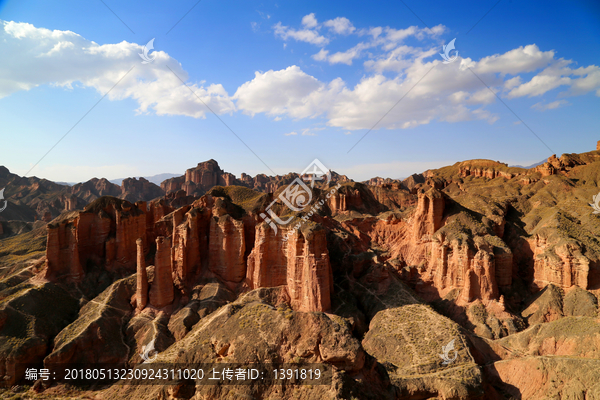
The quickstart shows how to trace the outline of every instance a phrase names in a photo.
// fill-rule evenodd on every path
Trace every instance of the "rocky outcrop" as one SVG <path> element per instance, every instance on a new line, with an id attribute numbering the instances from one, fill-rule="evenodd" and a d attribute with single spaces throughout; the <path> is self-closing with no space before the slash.
<path id="1" fill-rule="evenodd" d="M 113 183 L 104 178 L 100 179 L 94 178 L 86 182 L 76 184 L 71 187 L 69 191 L 71 195 L 89 202 L 91 202 L 102 196 L 112 196 L 133 202 L 140 201 L 148 201 L 164 195 L 164 191 L 157 185 L 149 181 L 141 176 L 139 179 L 135 178 L 127 178 L 123 180 L 120 186 Z"/>
<path id="2" fill-rule="evenodd" d="M 197 271 L 198 267 L 202 264 L 202 260 L 207 258 L 207 252 L 208 246 L 206 233 L 209 215 L 207 211 L 203 212 L 198 208 L 184 207 L 174 212 L 173 216 L 172 253 L 172 265 L 174 282 L 177 287 L 185 293 L 187 292 L 187 287 L 192 277 Z"/>
<path id="3" fill-rule="evenodd" d="M 220 215 L 216 214 L 211 219 L 210 224 L 208 261 L 210 270 L 217 275 L 226 281 L 231 282 L 241 282 L 246 275 L 246 267 L 244 255 L 246 247 L 245 241 L 244 226 L 243 222 L 235 219 L 227 214 Z"/>
<path id="4" fill-rule="evenodd" d="M 19 286 L 19 291 L 4 288 L 5 281 L 0 287 L 0 361 L 0 379 L 3 385 L 13 386 L 25 376 L 25 363 L 40 364 L 51 349 L 56 335 L 72 321 L 77 318 L 78 302 L 57 284 L 47 282 L 39 285 L 24 283 Z M 13 291 L 7 298 L 7 291 Z"/>
<path id="5" fill-rule="evenodd" d="M 137 257 L 136 290 L 136 297 L 137 309 L 140 310 L 146 306 L 148 302 L 148 278 L 146 269 L 144 248 L 143 247 L 143 241 L 140 237 L 136 242 L 137 248 Z"/>
<path id="6" fill-rule="evenodd" d="M 459 398 L 463 399 L 476 398 L 482 395 L 482 375 L 469 350 L 467 339 L 460 332 L 459 326 L 452 321 L 419 304 L 391 308 L 378 312 L 371 321 L 369 330 L 362 342 L 366 352 L 380 360 L 386 360 L 385 365 L 391 381 L 400 388 L 401 398 Z M 452 343 L 452 351 L 444 354 L 443 348 Z M 444 363 L 443 354 L 452 362 L 451 366 Z"/>
<path id="7" fill-rule="evenodd" d="M 149 294 L 149 301 L 151 305 L 157 308 L 162 308 L 172 303 L 174 298 L 174 291 L 172 274 L 171 269 L 171 239 L 160 236 L 156 240 L 156 247 L 154 280 L 151 286 Z"/>
<path id="8" fill-rule="evenodd" d="M 162 182 L 160 187 L 167 193 L 182 189 L 189 195 L 201 196 L 214 186 L 227 186 L 241 183 L 233 175 L 225 172 L 221 169 L 216 161 L 212 160 L 200 163 L 195 168 L 191 168 L 186 171 L 184 176 L 169 179 Z"/>
<path id="9" fill-rule="evenodd" d="M 190 332 L 167 351 L 159 354 L 155 363 L 165 362 L 191 366 L 200 362 L 256 363 L 260 365 L 275 363 L 325 363 L 322 368 L 327 367 L 329 371 L 335 365 L 337 375 L 332 378 L 331 372 L 323 373 L 321 382 L 326 384 L 310 385 L 297 385 L 293 388 L 282 390 L 280 385 L 202 385 L 187 388 L 197 397 L 208 398 L 267 398 L 290 399 L 294 398 L 321 399 L 331 397 L 350 398 L 347 392 L 351 391 L 359 398 L 395 399 L 386 389 L 387 384 L 377 385 L 378 379 L 384 379 L 383 374 L 372 360 L 368 360 L 362 347 L 342 318 L 322 313 L 304 313 L 291 310 L 285 306 L 284 295 L 279 288 L 254 290 L 241 296 L 235 302 L 226 305 L 193 325 Z M 110 398 L 167 398 L 169 387 L 162 385 L 124 387 L 116 385 L 104 393 Z M 348 382 L 356 382 L 351 389 L 351 383 L 342 383 L 342 375 L 356 377 Z M 373 378 L 374 384 L 368 384 Z"/>
<path id="10" fill-rule="evenodd" d="M 46 252 L 46 277 L 51 278 L 66 276 L 73 280 L 80 280 L 84 272 L 84 266 L 91 262 L 97 265 L 104 264 L 109 270 L 122 269 L 134 271 L 136 267 L 137 255 L 136 239 L 141 238 L 145 245 L 146 239 L 146 210 L 128 202 L 111 197 L 104 197 L 92 203 L 82 212 L 75 212 L 64 215 L 61 219 L 47 225 L 48 235 L 48 244 Z"/>
<path id="11" fill-rule="evenodd" d="M 45 368 L 53 368 L 53 364 L 76 363 L 86 364 L 101 363 L 121 364 L 127 360 L 129 350 L 128 346 L 124 343 L 123 324 L 132 311 L 129 300 L 135 292 L 136 277 L 131 277 L 116 281 L 92 301 L 89 302 L 81 308 L 77 319 L 58 334 L 54 340 L 54 348 L 44 360 Z"/>
<path id="12" fill-rule="evenodd" d="M 331 308 L 332 275 L 327 247 L 325 231 L 322 227 L 316 226 L 312 229 L 296 230 L 279 230 L 276 234 L 268 224 L 261 224 L 256 227 L 255 241 L 253 249 L 248 257 L 247 280 L 251 288 L 272 287 L 286 285 L 293 309 L 301 311 L 327 311 Z"/>
<path id="13" fill-rule="evenodd" d="M 344 226 L 360 235 L 364 232 L 369 235 L 372 244 L 386 251 L 386 257 L 398 268 L 407 267 L 415 272 L 407 274 L 407 269 L 402 269 L 402 274 L 417 287 L 418 293 L 430 300 L 444 296 L 457 288 L 461 293 L 457 300 L 465 304 L 480 299 L 487 303 L 499 300 L 500 295 L 498 285 L 499 280 L 505 288 L 512 283 L 512 254 L 509 248 L 490 233 L 483 237 L 466 237 L 462 232 L 465 228 L 464 222 L 469 221 L 470 216 L 462 213 L 450 215 L 446 212 L 447 196 L 435 188 L 427 191 L 423 190 L 419 192 L 416 208 L 408 219 L 400 219 L 391 214 L 385 219 L 372 220 L 371 225 L 355 226 L 353 221 L 344 222 Z"/>
<path id="14" fill-rule="evenodd" d="M 292 173 L 281 176 L 270 176 L 263 174 L 259 174 L 254 177 L 242 173 L 239 179 L 234 175 L 226 172 L 221 169 L 216 161 L 211 159 L 211 160 L 199 163 L 196 167 L 188 169 L 183 176 L 167 179 L 161 183 L 161 189 L 167 194 L 183 189 L 187 196 L 202 196 L 215 186 L 241 186 L 265 193 L 274 193 L 279 189 L 292 183 L 297 178 L 301 176 L 296 173 Z M 335 183 L 344 182 L 351 182 L 350 178 L 343 176 L 331 171 L 331 181 Z"/>
<path id="15" fill-rule="evenodd" d="M 88 202 L 91 202 L 96 199 L 103 196 L 110 196 L 117 197 L 122 193 L 121 188 L 117 185 L 112 183 L 105 178 L 97 179 L 99 178 L 93 178 L 91 180 L 73 185 L 70 189 L 71 194 Z"/>
<path id="16" fill-rule="evenodd" d="M 506 396 L 531 400 L 543 400 L 553 398 L 565 398 L 594 399 L 600 397 L 600 360 L 578 360 L 565 357 L 550 357 L 540 356 L 538 357 L 529 357 L 522 359 L 504 360 L 485 367 L 485 371 L 493 387 L 497 388 L 499 393 L 506 393 Z"/>
<path id="17" fill-rule="evenodd" d="M 59 277 L 66 277 L 71 280 L 78 281 L 82 279 L 84 273 L 79 256 L 79 245 L 77 232 L 79 225 L 79 218 L 72 221 L 64 220 L 54 225 L 48 224 L 47 229 L 46 262 L 46 267 L 45 278 L 50 279 L 55 279 Z"/>
<path id="18" fill-rule="evenodd" d="M 538 289 L 542 288 L 549 284 L 554 284 L 563 288 L 569 288 L 572 286 L 577 286 L 587 290 L 588 286 L 588 279 L 590 268 L 590 259 L 584 255 L 580 246 L 576 243 L 557 243 L 561 238 L 538 234 L 527 240 L 533 256 L 533 268 L 534 272 L 533 281 L 533 286 Z"/>
<path id="19" fill-rule="evenodd" d="M 134 178 L 127 178 L 122 181 L 121 188 L 120 198 L 133 202 L 140 201 L 148 201 L 163 196 L 165 193 L 159 186 L 142 177 L 138 179 Z"/>
<path id="20" fill-rule="evenodd" d="M 288 257 L 287 286 L 293 308 L 302 311 L 325 311 L 330 309 L 331 305 L 330 295 L 333 288 L 333 283 L 327 248 L 326 233 L 323 228 L 317 227 L 313 229 L 307 229 L 301 232 L 297 230 L 293 236 L 288 239 Z"/>

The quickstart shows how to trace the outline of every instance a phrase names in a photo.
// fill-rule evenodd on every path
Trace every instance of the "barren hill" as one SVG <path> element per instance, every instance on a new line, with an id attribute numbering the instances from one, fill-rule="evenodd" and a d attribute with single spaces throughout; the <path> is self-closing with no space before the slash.
<path id="1" fill-rule="evenodd" d="M 600 398 L 598 380 L 600 345 L 598 298 L 600 291 L 600 217 L 589 204 L 600 189 L 600 151 L 565 155 L 528 170 L 489 160 L 471 160 L 415 175 L 401 181 L 374 179 L 361 184 L 336 174 L 330 183 L 314 186 L 310 206 L 294 212 L 279 197 L 297 176 L 237 178 L 222 171 L 213 159 L 161 184 L 167 195 L 145 201 L 140 194 L 149 192 L 147 182 L 137 181 L 116 191 L 101 180 L 82 185 L 76 190 L 91 202 L 61 214 L 45 226 L 0 241 L 0 373 L 9 385 L 23 381 L 25 371 L 13 368 L 18 361 L 48 366 L 77 362 L 113 363 L 128 367 L 139 366 L 144 348 L 151 342 L 158 352 L 157 362 L 191 366 L 201 363 L 288 363 L 302 365 L 321 363 L 334 371 L 329 384 L 316 386 L 266 384 L 237 386 L 198 385 L 186 380 L 175 386 L 114 385 L 82 393 L 98 399 L 303 398 L 409 399 Z M 45 387 L 41 381 L 36 387 L 41 396 L 65 393 L 65 385 Z M 269 207 L 282 222 L 264 219 Z M 52 189 L 51 183 L 39 182 L 40 186 Z"/>

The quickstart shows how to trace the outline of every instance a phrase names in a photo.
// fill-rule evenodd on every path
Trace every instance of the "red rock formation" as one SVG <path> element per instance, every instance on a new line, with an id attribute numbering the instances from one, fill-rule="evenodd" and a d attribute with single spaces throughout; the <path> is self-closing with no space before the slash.
<path id="1" fill-rule="evenodd" d="M 419 193 L 417 206 L 412 216 L 408 220 L 391 219 L 372 219 L 370 228 L 365 225 L 358 227 L 360 234 L 367 233 L 371 241 L 379 247 L 388 251 L 390 258 L 400 260 L 400 266 L 413 266 L 417 268 L 420 281 L 431 285 L 435 290 L 435 294 L 420 291 L 429 289 L 426 284 L 416 289 L 426 297 L 442 297 L 453 289 L 461 289 L 460 301 L 467 303 L 479 299 L 486 302 L 499 299 L 498 281 L 499 277 L 503 286 L 508 286 L 512 281 L 512 255 L 508 248 L 495 250 L 483 240 L 464 240 L 454 236 L 448 237 L 446 231 L 440 230 L 444 225 L 445 198 L 443 194 L 434 188 L 428 191 Z M 343 226 L 350 227 L 353 223 L 349 221 Z M 497 261 L 501 268 L 497 270 Z"/>
<path id="2" fill-rule="evenodd" d="M 156 245 L 155 266 L 154 279 L 150 289 L 149 296 L 150 304 L 157 308 L 162 308 L 172 303 L 174 298 L 174 291 L 171 267 L 171 239 L 160 236 L 156 240 Z"/>
<path id="3" fill-rule="evenodd" d="M 115 265 L 131 269 L 135 266 L 137 250 L 136 243 L 137 238 L 142 238 L 143 242 L 146 243 L 146 221 L 145 212 L 136 208 L 130 204 L 122 203 L 121 210 L 115 210 L 116 228 L 116 254 Z"/>
<path id="4" fill-rule="evenodd" d="M 258 224 L 256 228 L 254 247 L 248 257 L 247 264 L 247 278 L 251 288 L 268 287 L 275 287 L 287 284 L 287 273 L 288 263 L 286 242 L 283 240 L 288 231 L 281 229 L 276 232 L 267 224 Z"/>
<path id="5" fill-rule="evenodd" d="M 542 176 L 543 177 L 553 175 L 557 173 L 556 169 L 552 164 L 547 162 L 536 167 L 535 168 L 536 172 L 540 172 Z"/>
<path id="6" fill-rule="evenodd" d="M 188 196 L 200 196 L 206 193 L 214 186 L 229 186 L 233 185 L 242 186 L 265 193 L 273 193 L 280 188 L 288 185 L 294 181 L 300 175 L 292 173 L 281 176 L 268 176 L 264 174 L 259 174 L 253 178 L 243 172 L 238 180 L 233 174 L 223 171 L 215 160 L 210 160 L 199 164 L 194 168 L 187 169 L 184 176 L 167 179 L 161 183 L 161 187 L 166 194 L 183 189 Z M 331 182 L 335 183 L 344 182 L 352 182 L 349 178 L 331 171 Z"/>
<path id="7" fill-rule="evenodd" d="M 70 188 L 70 192 L 77 197 L 89 202 L 103 196 L 112 196 L 117 197 L 122 193 L 120 186 L 114 184 L 104 178 L 100 179 L 94 178 L 86 182 L 75 184 Z"/>
<path id="8" fill-rule="evenodd" d="M 431 235 L 441 227 L 443 218 L 445 201 L 443 195 L 437 189 L 431 189 L 427 192 L 420 192 L 418 199 L 417 208 L 414 217 L 414 230 L 415 238 L 419 239 L 424 235 Z"/>
<path id="9" fill-rule="evenodd" d="M 122 181 L 121 186 L 121 192 L 119 196 L 121 198 L 133 202 L 140 200 L 151 200 L 164 195 L 164 191 L 157 185 L 142 177 L 138 179 L 134 178 L 127 178 Z"/>
<path id="10" fill-rule="evenodd" d="M 227 186 L 237 184 L 242 184 L 231 174 L 223 171 L 215 160 L 210 160 L 198 164 L 197 167 L 186 170 L 185 175 L 181 177 L 172 178 L 161 182 L 161 188 L 167 193 L 183 189 L 187 195 L 202 195 L 213 187 L 218 185 L 223 186 Z"/>
<path id="11" fill-rule="evenodd" d="M 63 199 L 65 205 L 64 207 L 64 211 L 70 211 L 75 210 L 78 206 L 78 199 L 76 196 L 72 195 L 67 195 L 69 196 L 64 196 Z"/>
<path id="12" fill-rule="evenodd" d="M 197 272 L 197 268 L 201 265 L 202 255 L 206 256 L 206 240 L 201 245 L 200 232 L 206 232 L 206 228 L 208 220 L 208 213 L 203 214 L 199 208 L 184 207 L 174 212 L 173 217 L 173 234 L 172 257 L 173 275 L 175 286 L 186 293 L 186 287 L 192 275 Z"/>
<path id="13" fill-rule="evenodd" d="M 329 261 L 325 230 L 311 231 L 306 235 L 298 230 L 288 241 L 289 256 L 288 261 L 287 286 L 293 308 L 299 311 L 327 311 L 332 307 L 330 298 L 333 285 L 332 274 Z"/>
<path id="14" fill-rule="evenodd" d="M 137 277 L 136 295 L 137 309 L 141 310 L 147 305 L 148 301 L 148 281 L 145 261 L 144 248 L 143 240 L 139 237 L 136 242 L 137 248 Z"/>
<path id="15" fill-rule="evenodd" d="M 171 178 L 166 180 L 161 183 L 161 187 L 164 191 L 166 194 L 170 193 L 174 191 L 180 190 L 182 186 L 185 182 L 185 176 L 180 176 L 182 177 L 177 177 Z"/>
<path id="16" fill-rule="evenodd" d="M 78 218 L 73 221 L 65 220 L 54 225 L 48 224 L 47 229 L 46 261 L 44 277 L 47 279 L 55 279 L 61 277 L 66 277 L 71 280 L 78 281 L 82 278 L 84 273 L 79 258 L 79 248 L 77 238 L 77 232 Z"/>
<path id="17" fill-rule="evenodd" d="M 588 290 L 588 284 L 590 265 L 590 260 L 584 256 L 580 247 L 575 243 L 562 243 L 558 244 L 541 235 L 535 235 L 527 241 L 533 255 L 533 269 L 534 271 L 533 284 L 535 288 L 540 289 L 551 283 L 563 288 L 569 288 L 573 286 L 577 286 Z"/>
<path id="18" fill-rule="evenodd" d="M 213 215 L 210 222 L 209 245 L 209 253 L 208 257 L 209 265 L 209 269 L 214 273 L 226 281 L 233 282 L 241 282 L 246 275 L 246 268 L 244 256 L 246 247 L 245 244 L 244 225 L 242 221 L 236 220 L 227 214 L 221 215 Z"/>
<path id="19" fill-rule="evenodd" d="M 287 230 L 279 229 L 276 234 L 267 224 L 261 224 L 256 227 L 255 243 L 254 247 L 248 258 L 247 280 L 252 288 L 281 286 L 286 284 L 293 309 L 300 311 L 326 311 L 330 309 L 331 303 L 330 297 L 333 284 L 326 239 L 326 232 L 322 228 L 302 230 Z"/>
<path id="20" fill-rule="evenodd" d="M 475 168 L 467 166 L 460 169 L 459 173 L 461 177 L 473 176 L 476 177 L 484 177 L 490 179 L 494 179 L 498 177 L 502 177 L 506 179 L 512 179 L 515 175 L 509 172 L 493 169 Z"/>
<path id="21" fill-rule="evenodd" d="M 346 186 L 340 187 L 339 185 L 335 187 L 337 190 L 329 197 L 328 202 L 329 207 L 333 213 L 348 211 L 349 210 L 359 210 L 364 209 L 363 199 L 360 191 L 356 188 Z"/>
<path id="22" fill-rule="evenodd" d="M 338 192 L 337 192 L 329 198 L 328 203 L 329 208 L 334 212 L 340 212 L 347 211 L 346 195 Z"/>
<path id="23" fill-rule="evenodd" d="M 82 267 L 90 261 L 97 265 L 105 265 L 108 269 L 123 268 L 135 271 L 137 254 L 136 239 L 141 237 L 145 245 L 146 239 L 146 220 L 145 211 L 125 201 L 107 197 L 90 204 L 84 212 L 76 212 L 56 224 L 48 224 L 48 243 L 46 253 L 47 276 L 55 277 L 67 273 L 74 279 L 80 279 L 83 275 Z"/>

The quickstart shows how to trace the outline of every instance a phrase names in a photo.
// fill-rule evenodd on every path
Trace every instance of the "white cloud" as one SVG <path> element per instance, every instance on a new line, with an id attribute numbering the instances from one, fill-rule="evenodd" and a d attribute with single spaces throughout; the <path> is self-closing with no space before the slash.
<path id="1" fill-rule="evenodd" d="M 295 131 L 291 131 L 293 132 L 286 133 L 283 135 L 288 136 L 293 136 L 299 134 Z"/>
<path id="2" fill-rule="evenodd" d="M 383 30 L 383 28 L 381 27 L 374 27 L 364 30 L 359 31 L 359 35 L 367 34 L 373 36 L 371 37 L 376 38 L 378 37 L 382 34 Z"/>
<path id="3" fill-rule="evenodd" d="M 108 98 L 112 100 L 130 98 L 136 100 L 139 106 L 136 112 L 145 113 L 153 110 L 159 115 L 184 115 L 196 118 L 204 118 L 207 111 L 206 107 L 190 90 L 196 93 L 211 109 L 220 114 L 232 112 L 236 107 L 221 84 L 206 85 L 195 83 L 185 88 L 179 79 L 168 70 L 167 65 L 183 80 L 187 80 L 188 76 L 178 62 L 162 51 L 154 51 L 149 55 L 155 58 L 153 62 L 143 65 L 138 54 L 142 52 L 143 45 L 123 41 L 116 44 L 99 45 L 72 32 L 39 28 L 27 23 L 7 22 L 2 21 L 0 27 L 0 52 L 12 55 L 4 59 L 0 66 L 0 98 L 21 90 L 28 90 L 41 85 L 51 85 L 70 88 L 74 83 L 79 82 L 80 86 L 93 88 L 103 95 L 109 91 Z M 114 89 L 110 90 L 126 73 L 127 75 Z"/>
<path id="4" fill-rule="evenodd" d="M 566 73 L 574 74 L 561 60 L 547 60 L 548 52 L 542 52 L 533 45 L 477 61 L 466 58 L 452 64 L 443 64 L 436 58 L 428 62 L 424 60 L 436 55 L 438 48 L 422 49 L 401 45 L 377 58 L 365 62 L 365 69 L 374 71 L 373 75 L 366 75 L 352 88 L 339 78 L 328 83 L 317 80 L 296 67 L 257 76 L 248 86 L 255 86 L 252 91 L 236 93 L 238 108 L 248 113 L 264 112 L 276 115 L 288 115 L 293 118 L 312 118 L 324 115 L 328 125 L 348 130 L 369 129 L 388 111 L 389 112 L 376 128 L 404 129 L 430 123 L 435 120 L 450 122 L 473 120 L 482 120 L 491 124 L 498 120 L 498 116 L 483 107 L 497 100 L 495 93 L 505 97 L 541 94 L 553 87 L 571 82 L 571 78 L 559 76 Z M 372 42 L 361 42 L 347 52 L 330 53 L 323 49 L 312 57 L 332 63 L 340 62 L 350 63 Z M 507 73 L 529 72 L 534 66 L 547 66 L 544 74 L 524 84 L 520 76 L 506 78 Z M 577 79 L 588 79 L 586 89 L 595 89 L 595 68 L 589 68 L 578 72 Z M 255 98 L 253 93 L 266 93 L 277 92 L 280 85 L 288 96 L 279 99 L 270 94 L 263 99 Z M 286 76 L 296 89 L 291 90 L 270 76 Z M 415 29 L 393 32 L 396 38 L 416 33 Z M 492 90 L 482 85 L 467 68 L 472 68 Z M 384 70 L 396 72 L 396 76 L 389 77 L 383 74 Z M 549 76 L 555 83 L 543 81 L 542 76 Z M 507 58 L 520 67 L 504 63 Z"/>
<path id="5" fill-rule="evenodd" d="M 522 46 L 516 49 L 511 50 L 501 55 L 497 54 L 491 56 L 485 57 L 478 62 L 475 71 L 477 73 L 493 73 L 510 74 L 514 75 L 520 73 L 533 71 L 547 66 L 554 59 L 554 51 L 541 52 L 537 45 L 533 44 L 532 45 Z"/>
<path id="6" fill-rule="evenodd" d="M 328 125 L 352 130 L 369 128 L 407 92 L 434 64 L 428 63 L 410 68 L 405 79 L 396 78 L 391 79 L 379 74 L 363 78 L 354 88 L 348 88 L 342 79 L 337 78 L 329 83 L 324 83 L 305 73 L 297 65 L 283 70 L 257 73 L 254 79 L 241 86 L 235 94 L 237 108 L 251 115 L 262 112 L 272 115 L 288 115 L 293 118 L 312 118 L 324 114 L 328 121 Z M 454 68 L 434 70 L 430 73 L 432 82 L 412 91 L 404 102 L 393 109 L 379 125 L 385 128 L 408 128 L 431 122 L 435 118 L 450 121 L 459 121 L 473 119 L 481 119 L 493 123 L 496 118 L 493 114 L 479 110 L 471 110 L 463 104 L 453 104 L 447 101 L 447 97 L 462 87 L 469 90 L 463 100 L 464 104 L 481 105 L 488 104 L 491 100 L 468 71 L 460 71 L 457 63 Z M 456 74 L 461 78 L 456 80 Z M 445 87 L 440 83 L 447 83 Z"/>
<path id="7" fill-rule="evenodd" d="M 377 58 L 365 61 L 364 65 L 366 69 L 380 73 L 387 71 L 400 72 L 412 65 L 416 61 L 437 54 L 437 49 L 431 49 L 427 51 L 404 45 L 397 47 Z"/>
<path id="8" fill-rule="evenodd" d="M 347 18 L 343 17 L 338 17 L 331 20 L 325 21 L 324 25 L 337 34 L 346 35 L 353 33 L 357 29 L 353 25 Z"/>
<path id="9" fill-rule="evenodd" d="M 422 39 L 426 36 L 434 37 L 446 30 L 442 24 L 430 29 L 420 29 L 416 26 L 412 26 L 406 29 L 399 29 L 377 27 L 358 31 L 358 36 L 371 35 L 372 39 L 358 43 L 349 49 L 336 52 L 330 55 L 323 49 L 312 57 L 318 61 L 327 61 L 331 64 L 341 64 L 352 65 L 353 61 L 364 56 L 365 50 L 380 47 L 387 53 L 364 62 L 366 69 L 381 72 L 388 70 L 397 72 L 411 64 L 414 60 L 410 58 L 403 58 L 411 53 L 419 54 L 423 58 L 437 53 L 436 49 L 424 50 L 401 45 L 402 40 L 412 36 Z M 342 17 L 327 21 L 324 25 L 328 25 L 337 33 L 348 34 L 356 30 L 350 21 Z M 381 36 L 384 31 L 385 35 Z"/>
<path id="10" fill-rule="evenodd" d="M 427 42 L 421 48 L 401 44 L 406 37 L 431 38 L 446 30 L 441 24 L 431 30 L 414 27 L 399 29 L 377 27 L 352 31 L 362 39 L 350 49 L 333 53 L 323 48 L 311 58 L 333 64 L 352 64 L 361 57 L 365 58 L 363 78 L 351 88 L 339 77 L 326 83 L 304 72 L 300 67 L 293 65 L 284 69 L 255 72 L 254 78 L 238 87 L 234 95 L 230 96 L 222 85 L 199 82 L 183 85 L 167 66 L 186 82 L 189 76 L 179 63 L 162 50 L 151 53 L 155 61 L 143 66 L 138 55 L 142 50 L 142 45 L 126 42 L 100 45 L 85 39 L 73 32 L 43 29 L 25 23 L 3 22 L 0 31 L 0 51 L 8 55 L 0 66 L 0 98 L 41 85 L 52 85 L 69 88 L 74 85 L 93 88 L 103 95 L 134 66 L 132 72 L 108 94 L 110 100 L 130 98 L 138 102 L 138 113 L 154 112 L 159 115 L 182 115 L 204 118 L 207 110 L 202 101 L 218 114 L 240 111 L 249 115 L 264 113 L 278 120 L 285 116 L 296 119 L 323 117 L 328 125 L 348 130 L 369 129 L 389 110 L 375 129 L 409 128 L 437 121 L 456 122 L 470 120 L 482 120 L 492 124 L 499 118 L 484 107 L 496 101 L 496 96 L 476 79 L 468 68 L 472 69 L 500 97 L 508 98 L 540 96 L 560 86 L 566 86 L 564 95 L 580 95 L 593 91 L 600 97 L 600 67 L 594 65 L 571 69 L 572 60 L 554 59 L 554 51 L 542 51 L 534 44 L 475 60 L 462 57 L 459 62 L 441 64 L 438 45 Z M 275 24 L 275 34 L 285 40 L 290 38 L 324 46 L 329 40 L 318 33 L 318 22 L 312 13 L 303 18 L 301 31 Z M 545 99 L 534 105 L 533 109 L 553 109 L 567 104 L 563 100 L 547 103 Z M 302 131 L 297 129 L 292 134 L 313 135 L 317 129 Z M 520 74 L 538 72 L 526 82 Z"/>
<path id="11" fill-rule="evenodd" d="M 565 100 L 558 100 L 553 102 L 545 104 L 541 102 L 535 104 L 531 106 L 531 108 L 540 111 L 544 111 L 558 108 L 570 104 Z"/>
<path id="12" fill-rule="evenodd" d="M 542 95 L 543 94 L 562 85 L 568 85 L 570 82 L 570 78 L 550 75 L 536 75 L 531 80 L 512 89 L 508 94 L 508 98 L 512 98 L 526 96 L 530 97 Z"/>
<path id="13" fill-rule="evenodd" d="M 262 19 L 270 19 L 271 17 L 270 15 L 265 13 L 258 10 L 255 11 L 260 15 Z"/>
<path id="14" fill-rule="evenodd" d="M 284 40 L 287 40 L 291 38 L 297 41 L 300 41 L 322 46 L 330 42 L 326 37 L 320 35 L 314 28 L 318 25 L 313 13 L 302 18 L 303 29 L 296 30 L 287 26 L 282 25 L 280 21 L 273 27 L 275 35 L 278 36 Z"/>
<path id="15" fill-rule="evenodd" d="M 319 61 L 323 61 L 327 59 L 327 54 L 328 56 L 329 51 L 324 49 L 321 49 L 319 52 L 311 56 L 314 60 Z"/>
<path id="16" fill-rule="evenodd" d="M 514 77 L 505 81 L 504 86 L 505 89 L 509 90 L 521 84 L 522 82 L 521 77 L 519 76 L 515 76 L 517 77 Z"/>
<path id="17" fill-rule="evenodd" d="M 302 18 L 302 25 L 307 28 L 313 28 L 317 27 L 318 23 L 314 13 L 312 13 L 307 15 Z"/>
<path id="18" fill-rule="evenodd" d="M 343 52 L 337 52 L 327 57 L 327 61 L 331 64 L 335 64 L 342 63 L 348 65 L 352 65 L 352 61 L 357 58 L 361 56 L 362 52 L 372 46 L 370 44 L 361 42 L 355 46 Z"/>
<path id="19" fill-rule="evenodd" d="M 398 42 L 402 41 L 408 37 L 415 35 L 419 30 L 417 26 L 412 26 L 405 29 L 396 29 L 387 27 L 385 30 L 386 35 L 385 36 L 386 40 L 393 42 Z"/>
<path id="20" fill-rule="evenodd" d="M 568 72 L 575 76 L 581 76 L 581 78 L 572 78 L 569 94 L 574 95 L 579 95 L 587 93 L 596 89 L 596 95 L 600 97 L 600 67 L 593 65 L 586 67 L 581 67 L 574 70 L 568 69 Z"/>
<path id="21" fill-rule="evenodd" d="M 302 130 L 302 135 L 305 136 L 317 136 L 317 132 L 326 129 L 323 127 L 313 127 L 311 128 L 307 128 Z"/>
<path id="22" fill-rule="evenodd" d="M 317 93 L 324 85 L 315 78 L 305 73 L 298 66 L 292 66 L 278 72 L 272 70 L 262 73 L 256 71 L 254 79 L 241 85 L 237 90 L 234 96 L 238 106 L 243 112 L 252 115 L 259 113 L 264 113 L 275 116 L 275 115 L 288 114 L 295 118 L 304 118 L 313 115 L 317 110 L 305 101 L 314 93 Z"/>

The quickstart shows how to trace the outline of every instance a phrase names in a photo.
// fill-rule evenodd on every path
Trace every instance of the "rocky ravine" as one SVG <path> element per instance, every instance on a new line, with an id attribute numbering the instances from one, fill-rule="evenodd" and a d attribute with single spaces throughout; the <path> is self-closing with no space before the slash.
<path id="1" fill-rule="evenodd" d="M 15 362 L 55 363 L 84 362 L 139 364 L 142 347 L 153 340 L 161 361 L 192 365 L 198 362 L 323 362 L 335 368 L 331 386 L 189 386 L 183 387 L 115 386 L 93 392 L 97 399 L 215 398 L 497 399 L 600 398 L 597 373 L 600 369 L 600 320 L 598 316 L 598 296 L 600 292 L 600 219 L 587 204 L 599 190 L 600 151 L 551 157 L 546 164 L 527 170 L 487 160 L 472 160 L 413 176 L 403 182 L 375 179 L 363 184 L 338 179 L 327 187 L 316 187 L 314 202 L 321 204 L 317 212 L 292 214 L 294 221 L 273 231 L 259 216 L 285 186 L 283 177 L 271 187 L 256 179 L 224 177 L 208 164 L 186 172 L 185 181 L 169 180 L 163 189 L 174 192 L 169 197 L 147 202 L 106 196 L 97 198 L 82 210 L 67 211 L 46 226 L 0 241 L 0 373 L 9 386 L 21 379 L 23 372 L 14 368 Z M 439 353 L 453 339 L 457 358 L 445 365 Z M 287 213 L 283 204 L 274 205 L 278 216 Z"/>

